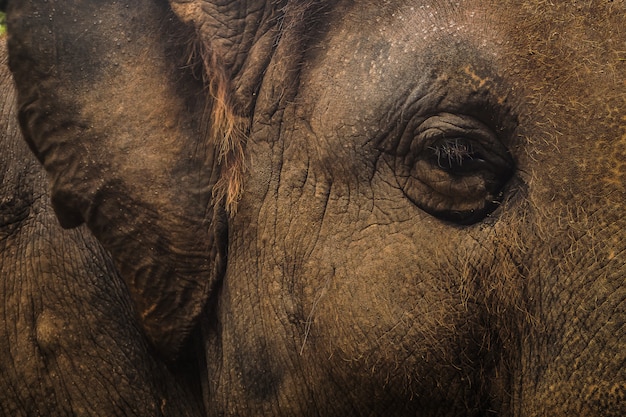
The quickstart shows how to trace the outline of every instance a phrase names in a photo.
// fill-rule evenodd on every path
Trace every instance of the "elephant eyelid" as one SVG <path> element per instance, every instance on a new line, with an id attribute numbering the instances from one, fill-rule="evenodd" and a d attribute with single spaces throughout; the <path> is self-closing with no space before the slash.
<path id="1" fill-rule="evenodd" d="M 492 129 L 477 118 L 463 114 L 438 113 L 419 120 L 412 129 L 405 129 L 396 149 L 383 151 L 390 160 L 397 179 L 398 184 L 407 198 L 420 209 L 440 219 L 463 225 L 473 224 L 481 220 L 497 208 L 504 196 L 503 189 L 514 173 L 515 163 L 503 140 Z"/>

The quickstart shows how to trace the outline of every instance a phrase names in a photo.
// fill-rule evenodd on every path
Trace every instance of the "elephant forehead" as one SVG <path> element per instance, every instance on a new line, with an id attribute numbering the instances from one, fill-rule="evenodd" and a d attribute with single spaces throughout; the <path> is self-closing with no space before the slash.
<path id="1" fill-rule="evenodd" d="M 462 108 L 466 98 L 478 95 L 490 96 L 493 101 L 505 101 L 510 87 L 500 78 L 497 57 L 502 55 L 498 31 L 490 29 L 495 25 L 483 24 L 481 31 L 474 26 L 478 15 L 485 13 L 484 7 L 437 9 L 426 4 L 412 6 L 404 6 L 382 13 L 379 8 L 356 7 L 351 10 L 337 10 L 345 18 L 333 20 L 333 25 L 313 48 L 303 68 L 300 96 L 306 99 L 299 109 L 301 119 L 307 119 L 314 130 L 331 130 L 344 136 L 359 135 L 371 136 L 384 129 L 407 106 L 426 97 L 428 107 Z"/>
<path id="2" fill-rule="evenodd" d="M 314 45 L 303 67 L 298 114 L 318 138 L 342 138 L 342 147 L 358 146 L 359 142 L 373 139 L 401 117 L 409 119 L 412 115 L 404 110 L 417 101 L 423 113 L 441 111 L 466 112 L 472 98 L 485 97 L 478 107 L 494 103 L 487 111 L 512 111 L 521 126 L 517 139 L 528 151 L 517 156 L 520 166 L 542 160 L 541 168 L 569 172 L 574 154 L 581 179 L 592 172 L 603 177 L 606 185 L 623 189 L 623 172 L 624 100 L 624 69 L 623 38 L 618 29 L 624 22 L 625 13 L 615 13 L 624 3 L 579 7 L 569 4 L 560 4 L 549 7 L 533 1 L 479 2 L 462 0 L 441 8 L 441 2 L 422 2 L 415 4 L 397 2 L 382 11 L 378 6 L 360 3 L 350 8 L 338 8 L 322 39 Z"/>

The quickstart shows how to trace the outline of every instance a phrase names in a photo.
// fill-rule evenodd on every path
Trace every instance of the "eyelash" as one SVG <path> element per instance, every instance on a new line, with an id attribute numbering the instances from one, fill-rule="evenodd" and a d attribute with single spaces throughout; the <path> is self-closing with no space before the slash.
<path id="1" fill-rule="evenodd" d="M 449 169 L 455 166 L 461 167 L 466 160 L 473 160 L 475 154 L 472 145 L 465 140 L 459 138 L 445 139 L 427 148 L 432 151 L 439 167 L 445 169 Z"/>

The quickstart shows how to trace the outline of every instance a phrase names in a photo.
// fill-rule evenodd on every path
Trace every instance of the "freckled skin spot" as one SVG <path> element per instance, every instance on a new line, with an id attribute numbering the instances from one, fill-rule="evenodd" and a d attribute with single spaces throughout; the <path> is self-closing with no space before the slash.
<path id="1" fill-rule="evenodd" d="M 486 78 L 481 77 L 469 66 L 468 66 L 464 68 L 464 71 L 471 79 L 474 82 L 477 89 L 483 88 L 487 83 L 491 81 L 492 80 L 488 77 L 484 77 Z"/>

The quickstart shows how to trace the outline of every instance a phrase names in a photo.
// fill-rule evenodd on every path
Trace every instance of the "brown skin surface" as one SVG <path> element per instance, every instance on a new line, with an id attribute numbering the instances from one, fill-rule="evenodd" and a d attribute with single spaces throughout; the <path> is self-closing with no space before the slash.
<path id="1" fill-rule="evenodd" d="M 381 415 L 485 415 L 620 415 L 624 413 L 624 307 L 624 163 L 625 137 L 624 118 L 626 64 L 616 51 L 624 45 L 624 3 L 596 3 L 586 8 L 464 2 L 457 8 L 434 2 L 418 7 L 403 6 L 382 16 L 379 7 L 349 6 L 331 13 L 322 35 L 305 57 L 297 94 L 286 107 L 280 130 L 267 132 L 262 103 L 273 103 L 271 80 L 261 88 L 255 114 L 260 129 L 253 129 L 247 150 L 251 160 L 244 195 L 231 225 L 228 269 L 218 308 L 219 332 L 209 346 L 223 355 L 214 372 L 221 377 L 214 404 L 236 414 L 249 412 L 269 415 L 279 410 L 294 415 L 336 414 Z M 470 114 L 489 125 L 514 156 L 517 174 L 507 183 L 503 205 L 482 222 L 462 227 L 437 220 L 413 203 L 429 204 L 430 193 L 404 185 L 405 159 L 393 155 L 401 132 L 387 126 L 439 113 Z M 250 322 L 240 319 L 242 305 L 253 305 L 254 331 L 250 331 Z"/>
<path id="2" fill-rule="evenodd" d="M 207 367 L 200 371 L 206 415 L 387 415 L 620 416 L 626 414 L 625 287 L 626 115 L 626 6 L 624 1 L 560 2 L 519 1 L 399 2 L 357 2 L 266 4 L 262 2 L 179 2 L 172 6 L 177 22 L 162 2 L 146 2 L 127 12 L 115 2 L 101 9 L 113 22 L 93 27 L 53 25 L 53 39 L 38 31 L 33 9 L 46 17 L 48 2 L 9 3 L 11 62 L 20 95 L 21 122 L 28 141 L 51 176 L 57 213 L 68 227 L 83 219 L 112 255 L 130 291 L 148 338 L 166 358 L 176 356 L 195 322 L 200 324 Z M 244 192 L 224 231 L 222 204 L 212 191 L 218 177 L 232 185 L 231 147 L 209 140 L 200 119 L 216 122 L 218 113 L 245 119 L 247 167 L 239 184 Z M 175 46 L 176 33 L 199 41 L 207 89 L 202 87 Z M 84 31 L 86 35 L 71 54 L 59 46 Z M 121 26 L 129 36 L 128 44 L 106 43 Z M 93 14 L 67 3 L 66 17 Z M 224 158 L 215 158 L 219 148 L 228 150 Z"/>
<path id="3" fill-rule="evenodd" d="M 8 10 L 10 60 L 17 84 L 22 87 L 19 100 L 20 118 L 26 141 L 50 174 L 53 206 L 63 227 L 74 227 L 85 222 L 106 249 L 112 253 L 115 265 L 126 282 L 149 339 L 167 359 L 173 359 L 203 308 L 217 270 L 221 269 L 221 258 L 212 241 L 220 232 L 221 222 L 211 222 L 214 212 L 210 199 L 215 181 L 213 166 L 217 151 L 209 143 L 208 127 L 201 114 L 207 106 L 197 68 L 187 65 L 187 51 L 192 31 L 175 20 L 165 3 L 147 1 L 131 5 L 104 2 L 59 8 L 55 4 L 42 2 L 11 3 Z M 94 21 L 83 19 L 85 13 L 99 17 Z"/>
<path id="4" fill-rule="evenodd" d="M 3 36 L 0 40 L 0 133 L 0 234 L 0 318 L 0 416 L 8 416 L 197 416 L 201 415 L 191 385 L 197 383 L 184 374 L 182 363 L 168 370 L 158 359 L 145 340 L 125 285 L 117 273 L 109 256 L 85 227 L 67 230 L 61 228 L 51 206 L 45 172 L 29 150 L 19 131 L 13 82 L 7 66 L 6 40 Z"/>

